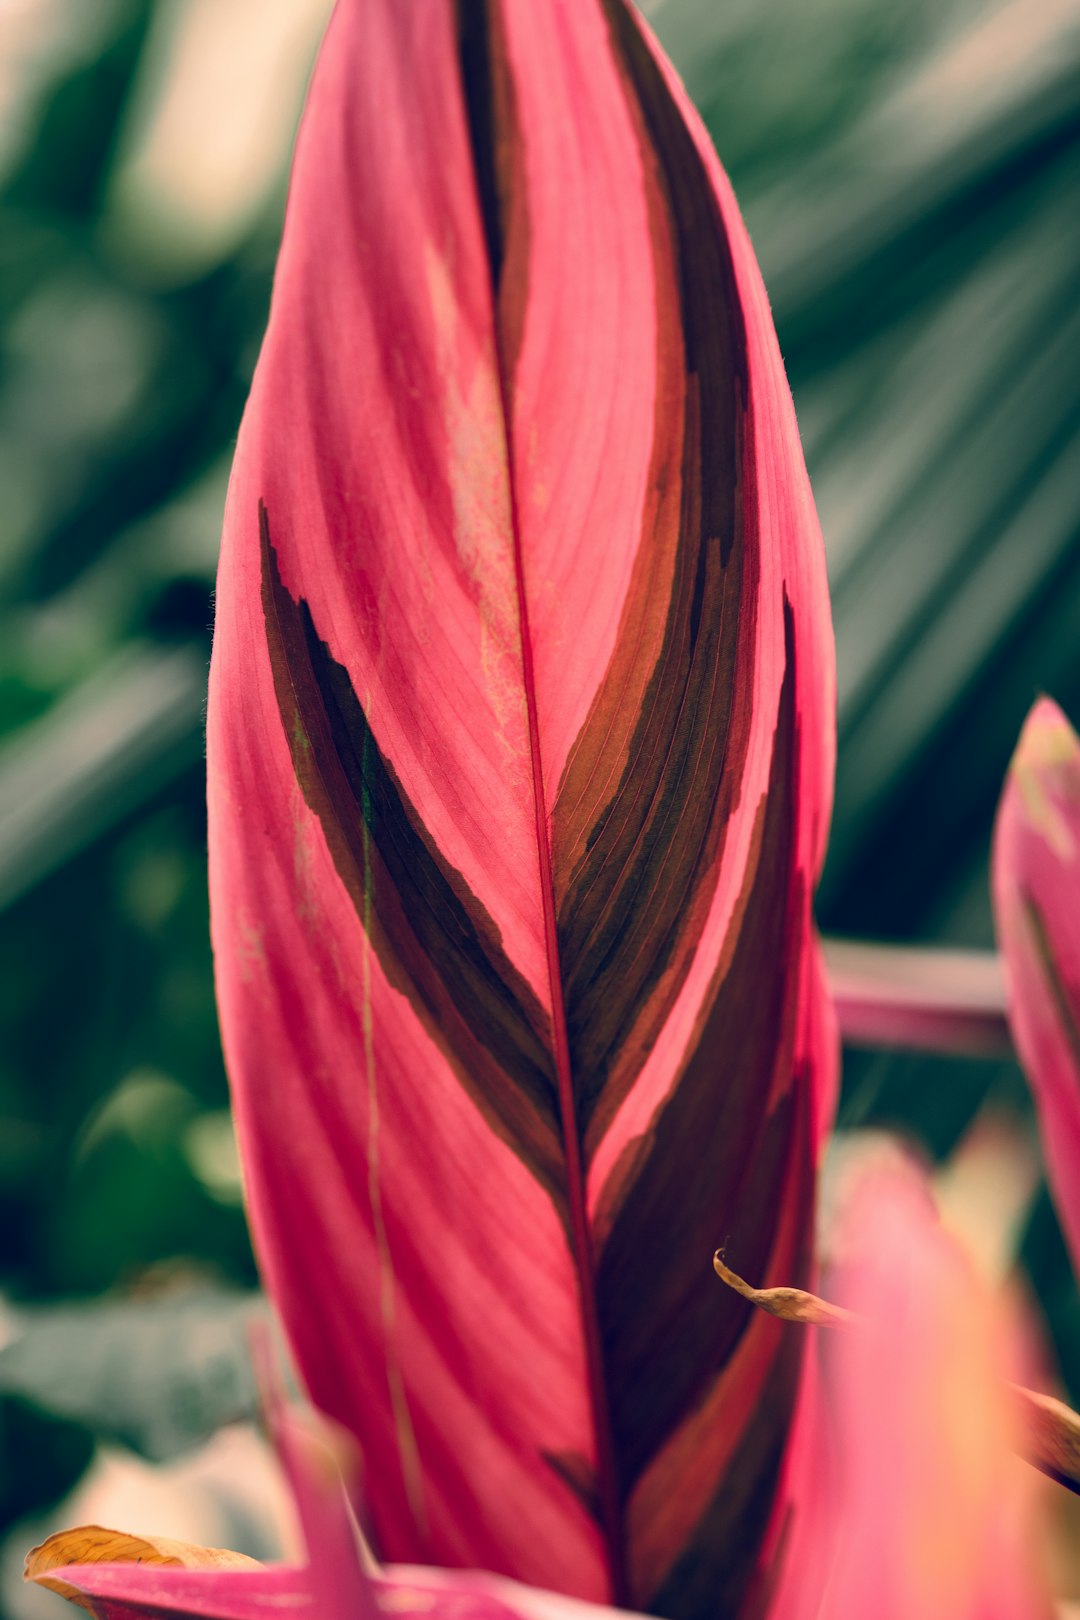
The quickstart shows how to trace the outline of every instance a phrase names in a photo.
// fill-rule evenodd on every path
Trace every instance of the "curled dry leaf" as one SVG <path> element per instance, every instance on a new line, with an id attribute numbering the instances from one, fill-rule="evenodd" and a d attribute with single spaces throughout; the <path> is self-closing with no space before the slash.
<path id="1" fill-rule="evenodd" d="M 849 1327 L 859 1320 L 848 1310 L 831 1304 L 813 1293 L 793 1287 L 754 1288 L 726 1265 L 721 1251 L 716 1252 L 713 1263 L 715 1271 L 727 1285 L 762 1310 L 782 1320 L 804 1324 L 832 1327 Z"/>
<path id="2" fill-rule="evenodd" d="M 209 1548 L 165 1538 L 137 1536 L 92 1525 L 57 1532 L 27 1554 L 24 1567 L 24 1578 L 58 1593 L 91 1613 L 95 1612 L 92 1600 L 52 1572 L 78 1565 L 131 1563 L 176 1568 L 207 1570 L 254 1569 L 263 1567 L 257 1561 L 243 1554 L 221 1549 Z"/>
<path id="3" fill-rule="evenodd" d="M 1017 1384 L 1011 1386 L 1015 1405 L 1014 1428 L 1017 1450 L 1037 1469 L 1075 1493 L 1080 1494 L 1080 1415 L 1056 1398 Z M 730 1269 L 718 1251 L 714 1258 L 714 1269 L 725 1283 L 758 1308 L 788 1323 L 833 1328 L 868 1328 L 870 1323 L 857 1313 L 804 1290 L 790 1287 L 755 1288 Z"/>

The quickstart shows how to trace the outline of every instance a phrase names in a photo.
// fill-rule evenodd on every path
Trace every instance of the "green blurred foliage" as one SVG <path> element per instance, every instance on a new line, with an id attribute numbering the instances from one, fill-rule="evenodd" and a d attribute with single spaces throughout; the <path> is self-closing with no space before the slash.
<path id="1" fill-rule="evenodd" d="M 137 1455 L 155 1462 L 167 1462 L 200 1446 L 226 1424 L 257 1417 L 257 1397 L 248 1347 L 252 1323 L 264 1319 L 267 1308 L 259 1295 L 230 1292 L 181 1282 L 162 1295 L 41 1307 L 24 1313 L 21 1333 L 0 1351 L 0 1393 L 11 1405 L 13 1416 L 30 1403 L 94 1436 L 122 1444 Z"/>
<path id="2" fill-rule="evenodd" d="M 267 309 L 282 190 L 273 191 L 220 252 L 172 260 L 166 238 L 150 256 L 116 211 L 116 178 L 154 37 L 172 0 L 87 0 L 77 45 L 58 34 L 0 186 L 0 1006 L 0 1291 L 16 1303 L 130 1290 L 177 1256 L 239 1287 L 256 1280 L 222 1120 L 228 1101 L 215 1024 L 207 932 L 201 717 L 211 613 L 212 563 L 227 464 Z M 893 939 L 990 943 L 986 855 L 996 794 L 1025 709 L 1041 688 L 1080 718 L 1080 316 L 1075 295 L 1080 265 L 1080 41 L 1076 18 L 1047 0 L 881 4 L 876 0 L 659 0 L 648 10 L 704 113 L 741 197 L 772 293 L 829 548 L 840 664 L 840 752 L 835 833 L 820 904 L 827 929 Z M 898 1125 L 938 1157 L 950 1151 L 988 1096 L 1023 1114 L 1027 1095 L 1011 1066 L 853 1053 L 845 1071 L 843 1122 Z M 64 1491 L 90 1456 L 86 1434 L 9 1397 L 0 1404 L 0 1449 L 21 1463 L 0 1495 L 0 1524 Z M 1049 1203 L 1039 1202 L 1023 1252 L 1070 1378 L 1080 1378 L 1080 1308 Z"/>

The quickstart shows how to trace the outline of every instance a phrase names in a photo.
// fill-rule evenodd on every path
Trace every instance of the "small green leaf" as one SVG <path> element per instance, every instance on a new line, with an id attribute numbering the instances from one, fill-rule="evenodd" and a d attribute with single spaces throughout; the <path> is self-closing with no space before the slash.
<path id="1" fill-rule="evenodd" d="M 254 1417 L 258 1408 L 247 1343 L 248 1326 L 265 1308 L 258 1294 L 215 1292 L 203 1287 L 177 1297 L 83 1302 L 26 1311 L 15 1335 L 0 1352 L 0 1392 L 22 1396 L 50 1415 L 79 1423 L 99 1438 L 122 1443 L 151 1461 L 164 1461 L 193 1449 L 227 1424 Z"/>

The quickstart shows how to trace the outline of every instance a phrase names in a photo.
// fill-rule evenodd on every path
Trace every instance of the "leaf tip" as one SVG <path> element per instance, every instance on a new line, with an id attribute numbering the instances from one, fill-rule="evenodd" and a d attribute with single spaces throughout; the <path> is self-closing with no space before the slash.
<path id="1" fill-rule="evenodd" d="M 1053 769 L 1074 759 L 1080 751 L 1080 741 L 1061 708 L 1050 698 L 1044 695 L 1036 700 L 1026 717 L 1010 766 L 1013 771 L 1026 769 L 1041 770 Z"/>
<path id="2" fill-rule="evenodd" d="M 714 1254 L 713 1264 L 718 1276 L 731 1288 L 753 1305 L 780 1320 L 812 1326 L 845 1327 L 855 1324 L 858 1320 L 855 1314 L 802 1289 L 791 1287 L 754 1288 L 726 1265 L 721 1249 Z"/>
<path id="3" fill-rule="evenodd" d="M 1064 809 L 1080 808 L 1080 739 L 1054 700 L 1044 696 L 1038 699 L 1027 716 L 1009 767 L 1009 782 L 1015 788 L 1019 812 L 1028 826 L 1043 839 L 1061 860 L 1071 861 L 1075 855 L 1075 844 Z"/>

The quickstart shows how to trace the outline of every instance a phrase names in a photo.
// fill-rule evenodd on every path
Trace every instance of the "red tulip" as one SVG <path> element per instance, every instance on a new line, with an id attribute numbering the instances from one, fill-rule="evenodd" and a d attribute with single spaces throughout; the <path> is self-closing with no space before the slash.
<path id="1" fill-rule="evenodd" d="M 711 1283 L 708 1258 L 721 1240 L 756 1277 L 808 1277 L 815 1163 L 831 1102 L 832 1040 L 808 910 L 828 818 L 832 762 L 832 651 L 820 540 L 766 295 L 729 186 L 672 69 L 625 0 L 341 0 L 323 50 L 300 137 L 270 322 L 237 450 L 222 553 L 208 727 L 212 909 L 220 1008 L 258 1254 L 313 1400 L 361 1441 L 378 1541 L 386 1557 L 485 1567 L 567 1592 L 681 1615 L 738 1611 L 780 1546 L 773 1516 L 799 1374 L 800 1342 Z"/>

